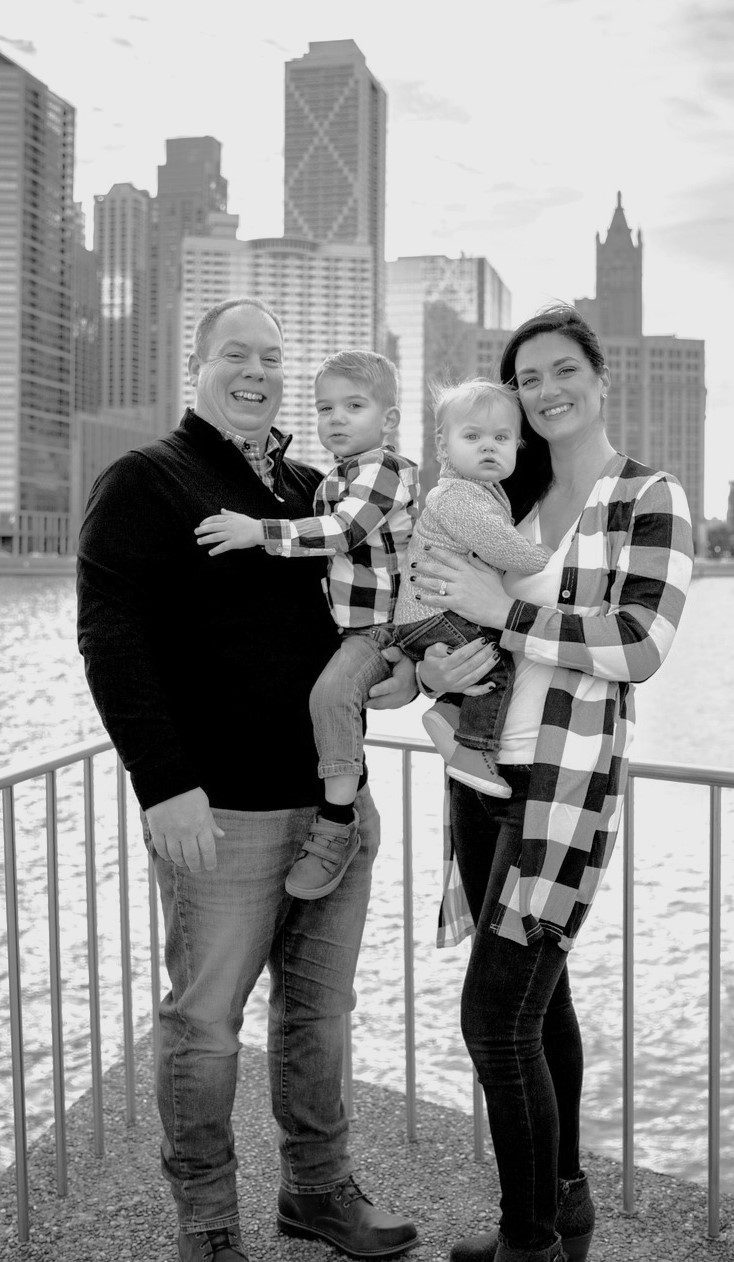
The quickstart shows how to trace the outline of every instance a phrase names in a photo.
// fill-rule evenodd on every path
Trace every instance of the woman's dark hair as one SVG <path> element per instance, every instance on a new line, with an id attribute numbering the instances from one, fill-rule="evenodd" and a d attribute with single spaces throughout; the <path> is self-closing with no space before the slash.
<path id="1" fill-rule="evenodd" d="M 515 364 L 518 351 L 523 344 L 534 337 L 548 333 L 559 333 L 576 343 L 596 373 L 600 376 L 606 365 L 605 357 L 597 335 L 573 307 L 563 304 L 558 304 L 545 309 L 526 321 L 515 330 L 505 348 L 500 362 L 500 381 L 517 391 Z M 515 471 L 502 483 L 510 500 L 515 521 L 520 521 L 544 495 L 552 482 L 552 470 L 548 443 L 531 428 L 523 411 L 521 429 L 523 444 L 519 449 Z"/>

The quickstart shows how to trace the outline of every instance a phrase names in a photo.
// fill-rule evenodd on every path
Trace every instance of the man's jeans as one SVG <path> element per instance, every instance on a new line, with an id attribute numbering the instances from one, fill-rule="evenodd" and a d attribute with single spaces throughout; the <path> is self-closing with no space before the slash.
<path id="1" fill-rule="evenodd" d="M 582 1045 L 569 986 L 567 956 L 552 937 L 544 936 L 526 946 L 499 936 L 490 928 L 509 866 L 519 862 L 530 769 L 501 764 L 500 769 L 512 788 L 512 798 L 503 801 L 454 782 L 451 787 L 451 823 L 458 864 L 476 930 L 462 995 L 462 1032 L 484 1092 L 502 1192 L 500 1229 L 513 1248 L 542 1249 L 555 1239 L 558 1178 L 572 1179 L 579 1171 L 579 1119 L 583 1069 Z"/>
<path id="2" fill-rule="evenodd" d="M 247 999 L 266 963 L 271 974 L 268 1049 L 273 1112 L 280 1128 L 281 1184 L 293 1193 L 330 1191 L 350 1175 L 352 1167 L 347 1148 L 348 1125 L 341 1098 L 344 1016 L 354 1005 L 353 981 L 369 898 L 372 865 L 379 843 L 379 818 L 367 788 L 357 796 L 362 844 L 338 888 L 326 898 L 312 901 L 292 900 L 284 891 L 284 880 L 305 840 L 315 807 L 258 813 L 213 809 L 214 817 L 226 835 L 217 840 L 217 869 L 193 874 L 153 854 L 165 920 L 167 966 L 172 988 L 161 1003 L 158 1102 L 165 1135 L 162 1147 L 162 1169 L 172 1185 L 182 1228 L 192 1233 L 237 1223 L 236 1161 L 231 1120 L 237 1074 L 238 1038 Z"/>

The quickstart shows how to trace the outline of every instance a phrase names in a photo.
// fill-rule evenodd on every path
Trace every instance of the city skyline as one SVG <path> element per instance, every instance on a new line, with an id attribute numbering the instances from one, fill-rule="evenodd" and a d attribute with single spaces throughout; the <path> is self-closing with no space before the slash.
<path id="1" fill-rule="evenodd" d="M 341 9 L 318 1 L 304 14 L 291 5 L 274 5 L 266 16 L 250 18 L 238 40 L 234 6 L 216 0 L 201 14 L 192 8 L 143 13 L 134 5 L 106 12 L 106 0 L 52 6 L 31 0 L 0 47 L 76 108 L 79 128 L 75 194 L 90 221 L 91 198 L 124 180 L 155 192 L 155 171 L 168 136 L 212 134 L 222 142 L 230 211 L 240 214 L 243 238 L 282 233 L 284 62 L 304 55 L 311 40 L 353 38 L 389 95 L 387 255 L 475 253 L 487 257 L 513 293 L 513 323 L 552 299 L 572 300 L 592 289 L 595 232 L 605 230 L 616 189 L 621 188 L 632 229 L 643 228 L 645 244 L 644 330 L 707 340 L 707 515 L 724 516 L 734 457 L 728 390 L 728 297 L 734 278 L 731 239 L 734 220 L 727 139 L 734 127 L 731 89 L 726 71 L 734 32 L 732 16 L 721 4 L 615 5 L 599 0 L 529 0 L 522 16 L 492 12 L 496 39 L 474 39 L 468 4 L 454 5 L 452 31 L 412 33 L 381 3 L 345 25 Z M 134 74 L 135 92 L 125 89 Z"/>

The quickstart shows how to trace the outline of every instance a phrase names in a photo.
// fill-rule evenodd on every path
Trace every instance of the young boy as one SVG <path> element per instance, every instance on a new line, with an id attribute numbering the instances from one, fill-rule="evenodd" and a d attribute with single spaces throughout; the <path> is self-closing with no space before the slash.
<path id="1" fill-rule="evenodd" d="M 434 399 L 438 453 L 442 461 L 440 481 L 428 494 L 408 549 L 408 565 L 421 557 L 427 544 L 465 555 L 473 552 L 496 569 L 531 574 L 543 570 L 552 552 L 525 539 L 513 527 L 509 502 L 500 482 L 514 471 L 520 436 L 521 414 L 516 398 L 509 388 L 479 379 L 436 391 Z M 493 689 L 487 694 L 462 698 L 455 750 L 448 755 L 447 775 L 491 796 L 509 797 L 512 791 L 498 772 L 495 759 L 514 680 L 513 656 L 498 648 L 499 662 L 491 671 Z M 400 588 L 395 615 L 395 642 L 409 656 L 419 661 L 428 645 L 443 642 L 455 647 L 488 634 L 487 629 L 471 624 L 449 609 L 430 605 L 430 598 L 417 598 L 409 581 Z M 447 710 L 426 713 L 423 724 L 441 753 L 448 734 L 453 739 Z"/>
<path id="2" fill-rule="evenodd" d="M 418 471 L 415 463 L 397 454 L 385 440 L 399 425 L 397 371 L 389 359 L 372 352 L 344 351 L 327 357 L 315 375 L 315 397 L 319 438 L 338 461 L 316 490 L 313 518 L 259 521 L 227 510 L 202 522 L 196 531 L 200 545 L 213 545 L 210 556 L 232 549 L 263 545 L 268 553 L 285 557 L 328 556 L 329 566 L 324 585 L 332 614 L 342 634 L 342 643 L 312 690 L 310 702 L 324 796 L 305 845 L 286 880 L 286 890 L 295 897 L 314 900 L 335 890 L 359 848 L 359 820 L 354 804 L 363 768 L 363 707 L 372 687 L 391 673 L 381 651 L 392 643 L 392 621 L 400 578 L 399 571 L 417 513 Z"/>

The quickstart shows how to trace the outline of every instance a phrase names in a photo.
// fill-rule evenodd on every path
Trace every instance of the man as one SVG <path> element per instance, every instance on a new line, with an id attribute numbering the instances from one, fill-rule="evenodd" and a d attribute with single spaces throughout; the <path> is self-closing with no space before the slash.
<path id="1" fill-rule="evenodd" d="M 284 390 L 281 324 L 268 306 L 247 297 L 212 308 L 199 323 L 188 368 L 197 399 L 175 432 L 140 450 L 129 452 L 104 472 L 93 488 L 79 543 L 79 640 L 94 701 L 128 771 L 145 816 L 146 842 L 154 860 L 164 913 L 170 991 L 162 1001 L 158 1099 L 163 1126 L 162 1165 L 178 1207 L 180 1262 L 241 1262 L 244 1252 L 238 1219 L 232 1126 L 239 1034 L 248 995 L 266 964 L 271 974 L 268 1044 L 273 1110 L 280 1129 L 281 1178 L 277 1222 L 289 1234 L 323 1238 L 355 1258 L 398 1254 L 418 1241 L 413 1223 L 374 1208 L 353 1181 L 341 1095 L 343 1015 L 352 1005 L 352 988 L 378 840 L 378 820 L 366 785 L 358 796 L 362 845 L 339 888 L 323 901 L 290 900 L 284 878 L 306 839 L 319 793 L 308 703 L 309 689 L 336 647 L 336 633 L 320 585 L 325 563 L 312 559 L 284 563 L 259 549 L 213 557 L 198 545 L 194 531 L 203 518 L 226 507 L 259 518 L 310 516 L 318 471 L 286 459 L 287 440 L 273 426 Z M 403 704 L 414 694 L 412 667 L 403 660 L 379 691 L 379 705 Z"/>

